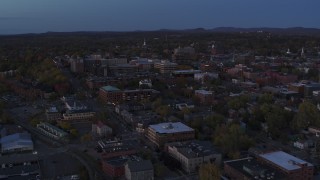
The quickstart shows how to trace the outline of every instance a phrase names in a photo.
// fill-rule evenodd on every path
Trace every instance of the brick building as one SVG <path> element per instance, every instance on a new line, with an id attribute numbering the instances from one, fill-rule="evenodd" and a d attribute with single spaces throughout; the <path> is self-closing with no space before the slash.
<path id="1" fill-rule="evenodd" d="M 173 63 L 168 61 L 162 61 L 158 63 L 156 63 L 154 64 L 154 68 L 160 70 L 158 71 L 162 74 L 169 74 L 177 69 L 177 63 Z"/>
<path id="2" fill-rule="evenodd" d="M 101 88 L 100 89 L 99 93 L 99 97 L 103 102 L 110 103 L 117 103 L 125 101 L 138 101 L 144 99 L 148 99 L 155 95 L 159 94 L 159 92 L 155 90 L 151 89 L 146 89 L 126 90 L 121 90 L 115 87 L 111 86 L 105 86 Z"/>
<path id="3" fill-rule="evenodd" d="M 243 180 L 249 180 L 254 179 L 267 180 L 274 179 L 278 180 L 282 180 L 286 179 L 285 175 L 283 173 L 276 169 L 263 164 L 251 157 L 247 157 L 247 158 L 232 160 L 226 161 L 224 163 L 224 171 L 225 175 L 228 179 Z"/>
<path id="4" fill-rule="evenodd" d="M 258 160 L 262 163 L 272 167 L 280 171 L 285 174 L 288 179 L 293 180 L 300 180 L 302 179 L 309 180 L 313 179 L 314 166 L 312 164 L 298 158 L 282 151 L 276 151 L 274 152 L 266 153 L 258 155 Z"/>
<path id="5" fill-rule="evenodd" d="M 208 104 L 212 103 L 214 99 L 214 95 L 212 91 L 200 90 L 195 90 L 195 97 L 199 98 L 201 104 Z"/>
<path id="6" fill-rule="evenodd" d="M 194 129 L 191 128 L 180 122 L 176 122 L 174 123 L 162 123 L 153 125 L 149 125 L 148 129 L 147 130 L 147 136 L 150 141 L 155 144 L 159 147 L 164 145 L 164 143 L 181 141 L 192 140 L 195 138 L 195 133 Z"/>

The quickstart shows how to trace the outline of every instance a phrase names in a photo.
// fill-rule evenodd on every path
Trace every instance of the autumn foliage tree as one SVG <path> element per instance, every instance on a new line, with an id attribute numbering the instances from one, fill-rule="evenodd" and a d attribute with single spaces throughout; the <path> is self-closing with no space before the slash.
<path id="1" fill-rule="evenodd" d="M 299 109 L 292 122 L 291 125 L 293 129 L 298 130 L 304 129 L 310 126 L 315 126 L 320 127 L 320 115 L 319 111 L 316 106 L 312 103 L 308 101 L 305 101 L 299 105 Z"/>
<path id="2" fill-rule="evenodd" d="M 199 179 L 202 180 L 217 180 L 221 178 L 221 171 L 215 164 L 209 163 L 208 164 L 204 164 L 200 165 L 199 170 Z"/>

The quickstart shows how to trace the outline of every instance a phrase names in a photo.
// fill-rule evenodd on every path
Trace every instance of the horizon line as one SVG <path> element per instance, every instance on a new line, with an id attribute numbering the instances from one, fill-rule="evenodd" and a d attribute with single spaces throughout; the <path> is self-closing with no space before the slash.
<path id="1" fill-rule="evenodd" d="M 65 31 L 56 31 L 36 32 L 15 33 L 1 33 L 0 31 L 0 36 L 5 36 L 26 35 L 39 35 L 51 33 L 102 33 L 106 32 L 115 33 L 119 33 L 138 32 L 146 32 L 167 31 L 185 31 L 200 30 L 207 31 L 214 30 L 218 30 L 223 28 L 228 29 L 235 29 L 233 30 L 242 29 L 248 29 L 248 30 L 252 29 L 256 30 L 257 29 L 276 29 L 280 30 L 293 29 L 308 29 L 319 30 L 320 32 L 320 27 L 305 27 L 301 26 L 283 27 L 241 27 L 225 26 L 221 26 L 219 27 L 205 28 L 201 27 L 189 28 L 180 28 L 182 29 L 176 28 L 168 28 L 150 29 L 142 30 L 144 29 L 134 30 L 85 30 Z M 231 32 L 229 31 L 224 31 L 226 32 Z M 223 31 L 219 31 L 222 32 L 224 32 Z M 238 31 L 233 31 L 236 32 Z"/>

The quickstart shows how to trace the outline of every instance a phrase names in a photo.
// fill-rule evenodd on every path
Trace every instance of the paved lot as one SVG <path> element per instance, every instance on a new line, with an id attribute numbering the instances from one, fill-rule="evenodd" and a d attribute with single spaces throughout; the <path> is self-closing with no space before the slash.
<path id="1" fill-rule="evenodd" d="M 61 154 L 57 154 L 50 156 L 45 157 L 44 159 L 40 161 L 40 165 L 43 176 L 42 174 L 43 179 L 55 179 L 58 177 L 66 176 L 69 175 L 78 174 L 81 166 L 80 162 L 74 158 L 69 155 L 64 153 L 59 153 Z"/>

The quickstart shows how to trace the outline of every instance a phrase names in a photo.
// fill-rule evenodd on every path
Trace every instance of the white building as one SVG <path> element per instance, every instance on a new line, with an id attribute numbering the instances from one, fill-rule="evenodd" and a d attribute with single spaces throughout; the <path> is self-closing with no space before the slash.
<path id="1" fill-rule="evenodd" d="M 73 111 L 76 110 L 74 111 L 79 110 L 86 110 L 87 108 L 88 107 L 83 104 L 79 102 L 70 100 L 66 100 L 68 101 L 65 101 L 65 105 L 68 111 L 69 110 Z"/>
<path id="2" fill-rule="evenodd" d="M 203 82 L 206 80 L 218 79 L 219 75 L 216 73 L 210 73 L 206 72 L 204 73 L 198 73 L 194 74 L 194 78 L 196 81 Z"/>
<path id="3" fill-rule="evenodd" d="M 145 80 L 140 80 L 139 83 L 139 87 L 143 87 L 142 86 L 151 88 L 152 86 L 152 81 L 149 79 L 143 79 Z"/>
<path id="4" fill-rule="evenodd" d="M 111 128 L 104 124 L 100 121 L 96 122 L 98 123 L 92 124 L 92 133 L 94 136 L 98 136 L 102 137 L 112 134 L 112 128 Z"/>
<path id="5" fill-rule="evenodd" d="M 222 155 L 214 150 L 214 149 L 209 141 L 189 141 L 187 142 L 181 142 L 171 143 L 167 144 L 168 153 L 174 158 L 180 162 L 182 167 L 186 172 L 191 173 L 197 171 L 197 170 L 201 164 L 208 163 L 214 163 L 219 166 L 221 162 Z"/>
<path id="6" fill-rule="evenodd" d="M 314 144 L 310 141 L 303 141 L 299 140 L 301 141 L 295 141 L 293 144 L 294 147 L 301 149 L 307 149 L 313 145 Z"/>

